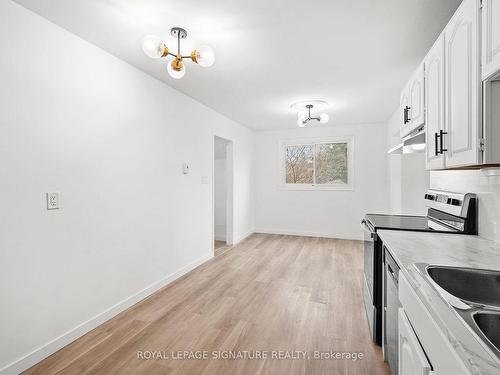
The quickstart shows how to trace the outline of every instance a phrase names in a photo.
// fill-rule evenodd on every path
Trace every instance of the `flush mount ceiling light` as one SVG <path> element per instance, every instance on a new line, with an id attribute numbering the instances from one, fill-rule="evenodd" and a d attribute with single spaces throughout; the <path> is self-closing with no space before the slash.
<path id="1" fill-rule="evenodd" d="M 167 66 L 167 71 L 172 78 L 179 79 L 185 75 L 186 70 L 184 62 L 184 59 L 189 59 L 193 62 L 203 67 L 209 67 L 213 65 L 215 61 L 215 54 L 211 47 L 207 46 L 202 46 L 199 48 L 192 51 L 190 55 L 185 56 L 181 54 L 181 39 L 187 38 L 187 32 L 185 29 L 178 27 L 171 28 L 171 35 L 177 39 L 177 54 L 171 53 L 166 44 L 157 36 L 151 35 L 144 37 L 142 45 L 143 50 L 146 55 L 152 58 L 167 58 L 172 55 L 173 59 Z"/>
<path id="2" fill-rule="evenodd" d="M 291 109 L 297 112 L 297 125 L 300 127 L 305 127 L 308 122 L 312 120 L 316 120 L 323 124 L 327 123 L 329 120 L 329 115 L 326 113 L 322 113 L 314 117 L 311 114 L 311 110 L 319 111 L 323 110 L 329 106 L 327 102 L 320 100 L 309 100 L 295 103 L 290 106 Z"/>

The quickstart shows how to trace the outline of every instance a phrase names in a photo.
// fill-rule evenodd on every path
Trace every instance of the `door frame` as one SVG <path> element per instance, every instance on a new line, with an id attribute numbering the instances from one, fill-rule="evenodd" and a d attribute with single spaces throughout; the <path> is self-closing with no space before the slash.
<path id="1" fill-rule="evenodd" d="M 234 155 L 233 151 L 234 147 L 234 143 L 232 139 L 227 138 L 214 133 L 211 138 L 212 156 L 212 238 L 211 243 L 213 255 L 215 252 L 215 248 L 214 244 L 215 238 L 215 144 L 216 138 L 222 139 L 227 142 L 226 147 L 226 244 L 232 246 L 234 243 L 234 221 L 233 217 L 234 193 Z"/>

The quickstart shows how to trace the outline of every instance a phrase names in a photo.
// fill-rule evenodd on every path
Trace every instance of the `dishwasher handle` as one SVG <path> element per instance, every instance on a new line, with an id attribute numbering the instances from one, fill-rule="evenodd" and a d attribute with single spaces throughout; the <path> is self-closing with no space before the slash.
<path id="1" fill-rule="evenodd" d="M 385 248 L 385 264 L 387 272 L 388 275 L 392 278 L 396 285 L 398 285 L 399 274 L 399 270 L 400 270 L 397 264 L 393 258 Z"/>
<path id="2" fill-rule="evenodd" d="M 396 277 L 394 272 L 390 265 L 390 264 L 387 263 L 387 270 L 390 275 L 392 278 L 393 279 L 396 281 Z"/>

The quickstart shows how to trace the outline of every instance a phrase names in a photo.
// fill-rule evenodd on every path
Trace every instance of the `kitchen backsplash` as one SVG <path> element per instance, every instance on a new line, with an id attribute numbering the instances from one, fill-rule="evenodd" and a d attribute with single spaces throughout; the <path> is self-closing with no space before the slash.
<path id="1" fill-rule="evenodd" d="M 479 235 L 483 237 L 500 243 L 500 176 L 487 176 L 479 170 L 470 170 L 448 171 L 430 171 L 430 187 L 434 189 L 461 192 L 471 192 L 478 194 Z"/>

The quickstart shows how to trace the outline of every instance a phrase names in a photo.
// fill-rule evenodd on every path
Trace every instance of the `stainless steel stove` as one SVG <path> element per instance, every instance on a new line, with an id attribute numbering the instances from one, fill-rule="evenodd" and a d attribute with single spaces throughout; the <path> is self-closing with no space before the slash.
<path id="1" fill-rule="evenodd" d="M 382 286 L 383 258 L 382 243 L 377 234 L 377 230 L 427 231 L 462 234 L 477 234 L 477 212 L 476 195 L 471 193 L 465 194 L 433 190 L 429 190 L 423 198 L 428 210 L 427 216 L 392 215 L 378 214 L 366 214 L 361 223 L 365 233 L 364 258 L 364 301 L 373 341 L 381 345 L 382 339 Z"/>

